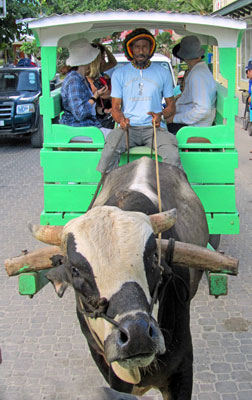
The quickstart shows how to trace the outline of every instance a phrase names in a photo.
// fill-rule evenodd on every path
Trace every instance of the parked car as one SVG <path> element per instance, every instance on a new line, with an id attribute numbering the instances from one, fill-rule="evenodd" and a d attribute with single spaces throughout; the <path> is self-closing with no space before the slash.
<path id="1" fill-rule="evenodd" d="M 39 67 L 4 67 L 0 69 L 0 136 L 12 136 L 29 135 L 31 139 L 31 143 L 33 147 L 38 148 L 42 147 L 43 141 L 43 119 L 40 114 L 39 99 L 42 93 L 41 80 L 41 71 Z M 55 89 L 55 82 L 51 82 L 51 89 Z"/>

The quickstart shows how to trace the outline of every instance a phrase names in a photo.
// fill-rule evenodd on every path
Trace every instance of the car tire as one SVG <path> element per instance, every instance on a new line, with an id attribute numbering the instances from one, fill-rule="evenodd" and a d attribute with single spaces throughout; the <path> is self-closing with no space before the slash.
<path id="1" fill-rule="evenodd" d="M 43 118 L 41 115 L 39 118 L 38 128 L 37 131 L 34 132 L 31 137 L 31 144 L 33 148 L 41 148 L 43 145 L 44 136 L 43 131 Z"/>
<path id="2" fill-rule="evenodd" d="M 210 234 L 209 237 L 209 242 L 212 247 L 216 250 L 218 249 L 220 242 L 221 235 L 217 234 Z"/>

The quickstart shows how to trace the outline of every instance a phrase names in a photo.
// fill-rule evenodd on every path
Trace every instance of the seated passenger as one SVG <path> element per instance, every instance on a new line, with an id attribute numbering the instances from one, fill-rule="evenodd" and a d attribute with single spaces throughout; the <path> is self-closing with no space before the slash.
<path id="1" fill-rule="evenodd" d="M 123 46 L 126 56 L 131 62 L 122 67 L 115 70 L 112 76 L 112 115 L 114 119 L 121 127 L 111 131 L 107 137 L 101 159 L 98 165 L 97 170 L 101 172 L 108 172 L 112 169 L 118 166 L 120 156 L 126 149 L 126 136 L 122 130 L 128 130 L 129 134 L 129 147 L 140 146 L 145 146 L 152 147 L 153 131 L 153 125 L 155 122 L 157 137 L 157 150 L 163 161 L 181 167 L 176 138 L 166 130 L 165 124 L 161 127 L 163 117 L 166 119 L 174 114 L 175 110 L 175 106 L 173 94 L 173 84 L 170 72 L 159 65 L 151 62 L 156 46 L 155 38 L 148 30 L 140 28 L 133 31 L 126 36 Z M 165 97 L 166 107 L 162 110 L 162 98 Z"/>
<path id="2" fill-rule="evenodd" d="M 97 47 L 100 51 L 101 57 L 100 68 L 100 73 L 102 74 L 114 67 L 116 66 L 117 62 L 116 58 L 114 56 L 108 48 L 109 47 L 107 47 L 100 43 L 91 43 L 91 44 L 93 47 Z M 107 56 L 107 61 L 106 59 Z"/>
<path id="3" fill-rule="evenodd" d="M 101 68 L 106 68 L 106 64 L 102 64 L 103 57 L 100 51 L 100 56 L 95 59 L 90 65 L 90 70 L 88 74 L 87 78 L 90 84 L 92 92 L 95 93 L 99 89 L 105 86 L 108 86 L 108 90 L 102 95 L 98 98 L 96 105 L 96 115 L 102 127 L 109 129 L 114 129 L 115 122 L 111 115 L 111 109 L 112 105 L 111 100 L 111 82 L 110 77 L 103 73 L 101 73 Z M 100 47 L 96 44 L 90 44 L 94 47 L 100 49 Z M 104 46 L 101 47 L 104 48 Z"/>
<path id="4" fill-rule="evenodd" d="M 175 101 L 179 98 L 184 90 L 185 84 L 185 80 L 188 74 L 188 69 L 184 71 L 180 71 L 181 73 L 184 72 L 182 79 L 181 77 L 180 89 L 181 93 L 175 97 Z M 184 58 L 178 57 L 177 52 L 179 51 L 180 47 L 180 43 L 173 47 L 172 52 L 173 56 L 180 59 L 180 63 L 181 62 L 185 61 L 182 59 Z M 179 78 L 179 73 L 178 76 Z"/>
<path id="5" fill-rule="evenodd" d="M 109 130 L 101 128 L 101 125 L 96 116 L 96 102 L 101 95 L 105 94 L 108 89 L 107 85 L 97 90 L 93 94 L 86 76 L 89 73 L 90 63 L 101 55 L 98 48 L 93 48 L 85 38 L 74 40 L 69 46 L 69 57 L 67 60 L 67 64 L 71 66 L 71 68 L 63 82 L 61 92 L 62 104 L 64 112 L 60 121 L 61 124 L 73 126 L 95 126 L 101 129 L 105 137 Z"/>
<path id="6" fill-rule="evenodd" d="M 204 54 L 204 50 L 201 46 L 199 39 L 195 36 L 187 36 L 182 39 L 179 50 L 176 53 L 178 58 L 184 59 L 188 66 L 188 74 L 185 81 L 185 86 L 181 96 L 176 103 L 176 114 L 166 119 L 168 131 L 174 134 L 183 126 L 211 126 L 215 118 L 216 110 L 216 83 L 207 65 L 201 59 Z"/>

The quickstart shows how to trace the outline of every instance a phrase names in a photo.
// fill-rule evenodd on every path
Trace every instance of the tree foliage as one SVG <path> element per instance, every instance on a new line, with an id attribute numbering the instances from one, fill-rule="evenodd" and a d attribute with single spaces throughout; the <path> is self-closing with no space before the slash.
<path id="1" fill-rule="evenodd" d="M 163 33 L 159 33 L 156 37 L 156 47 L 157 51 L 169 57 L 170 55 L 170 50 L 172 46 L 173 42 L 172 39 L 172 35 L 169 33 L 171 32 L 161 32 Z"/>
<path id="2" fill-rule="evenodd" d="M 208 15 L 212 13 L 213 11 L 213 4 L 212 0 L 177 0 L 173 5 L 173 10 L 182 12 L 187 13 L 195 13 L 204 15 Z"/>
<path id="3" fill-rule="evenodd" d="M 21 23 L 15 22 L 18 20 L 38 16 L 40 10 L 40 6 L 37 0 L 7 0 L 6 3 L 7 14 L 5 18 L 0 18 L 0 49 L 6 49 L 15 39 L 19 40 L 24 34 L 28 33 L 27 25 Z"/>
<path id="4" fill-rule="evenodd" d="M 27 18 L 38 17 L 39 15 L 64 14 L 89 11 L 104 11 L 108 9 L 132 9 L 136 10 L 144 8 L 142 0 L 56 0 L 7 0 L 6 4 L 7 10 L 7 14 L 6 18 L 0 18 L 0 49 L 5 50 L 16 39 L 18 40 L 25 34 L 29 33 L 26 24 L 15 21 Z M 159 3 L 154 0 L 145 0 L 144 7 L 147 10 L 167 10 L 192 13 L 209 14 L 212 12 L 212 0 L 159 0 Z"/>
<path id="5" fill-rule="evenodd" d="M 41 0 L 41 8 L 42 12 L 48 15 L 55 13 L 58 14 L 91 11 L 104 11 L 108 9 L 123 9 L 127 10 L 131 9 L 136 10 L 143 8 L 143 0 L 67 0 Z M 195 12 L 203 14 L 210 14 L 212 11 L 212 0 L 159 0 L 158 2 L 155 0 L 145 0 L 144 5 L 144 9 L 149 10 L 151 9 L 156 10 L 168 10 L 173 11 L 188 12 L 190 13 Z"/>
<path id="6" fill-rule="evenodd" d="M 22 51 L 29 56 L 34 55 L 37 57 L 38 56 L 40 56 L 40 50 L 37 46 L 35 38 L 32 42 L 26 42 L 28 41 L 23 42 L 22 46 L 20 48 L 21 52 Z"/>

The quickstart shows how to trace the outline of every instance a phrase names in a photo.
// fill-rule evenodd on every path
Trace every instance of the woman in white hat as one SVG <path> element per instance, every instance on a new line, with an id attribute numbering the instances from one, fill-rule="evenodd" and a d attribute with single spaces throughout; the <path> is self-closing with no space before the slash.
<path id="1" fill-rule="evenodd" d="M 62 85 L 61 94 L 64 112 L 60 121 L 63 124 L 73 126 L 95 126 L 101 129 L 101 125 L 96 117 L 96 102 L 100 95 L 104 95 L 109 88 L 105 86 L 93 93 L 86 76 L 89 72 L 89 64 L 101 55 L 99 49 L 91 46 L 87 39 L 81 38 L 70 43 L 69 48 L 69 58 L 67 59 L 67 63 L 71 68 L 66 77 Z M 107 133 L 105 129 L 104 135 Z"/>

